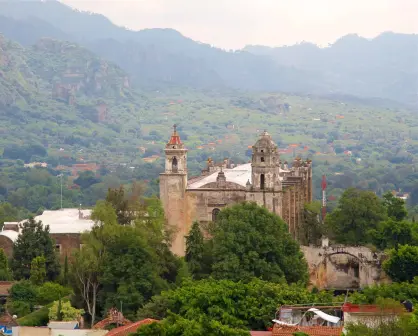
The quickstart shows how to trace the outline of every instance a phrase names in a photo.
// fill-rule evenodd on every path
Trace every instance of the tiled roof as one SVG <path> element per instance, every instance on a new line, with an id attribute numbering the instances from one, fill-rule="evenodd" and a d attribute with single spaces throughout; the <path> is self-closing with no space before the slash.
<path id="1" fill-rule="evenodd" d="M 9 295 L 9 291 L 12 286 L 13 286 L 14 282 L 10 281 L 0 281 L 0 296 L 7 296 Z"/>
<path id="2" fill-rule="evenodd" d="M 251 336 L 272 336 L 272 332 L 270 331 L 250 331 Z"/>
<path id="3" fill-rule="evenodd" d="M 127 336 L 131 333 L 135 333 L 140 326 L 153 323 L 159 321 L 151 319 L 150 319 L 147 319 L 140 321 L 127 325 L 118 328 L 112 329 L 108 334 L 107 332 L 106 336 Z"/>
<path id="4" fill-rule="evenodd" d="M 273 329 L 272 336 L 293 336 L 293 333 L 298 332 L 303 332 L 311 336 L 341 336 L 343 327 L 336 327 L 314 326 L 281 326 L 275 325 Z"/>

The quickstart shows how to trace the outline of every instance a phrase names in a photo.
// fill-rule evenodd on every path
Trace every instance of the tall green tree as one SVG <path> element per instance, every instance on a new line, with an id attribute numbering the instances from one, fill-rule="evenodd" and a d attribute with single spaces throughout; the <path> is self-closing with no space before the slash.
<path id="1" fill-rule="evenodd" d="M 389 258 L 383 262 L 383 268 L 393 281 L 402 282 L 408 281 L 408 282 L 412 281 L 414 277 L 418 276 L 418 246 L 401 245 L 396 249 L 391 249 L 389 252 Z"/>
<path id="2" fill-rule="evenodd" d="M 386 210 L 380 199 L 372 191 L 365 191 L 353 188 L 344 191 L 339 201 L 336 209 L 326 217 L 326 224 L 328 235 L 334 240 L 339 243 L 353 245 L 367 244 L 373 242 L 373 234 L 381 221 L 387 218 Z"/>
<path id="3" fill-rule="evenodd" d="M 81 299 L 87 311 L 91 318 L 91 325 L 95 324 L 96 320 L 99 290 L 100 288 L 100 278 L 102 271 L 105 249 L 102 241 L 100 235 L 99 227 L 95 227 L 98 232 L 94 234 L 88 233 L 83 234 L 82 238 L 83 246 L 81 249 L 74 252 L 70 270 L 71 284 L 73 287 L 75 292 Z"/>
<path id="4" fill-rule="evenodd" d="M 281 282 L 285 281 L 292 283 L 300 281 L 306 283 L 308 279 L 308 270 L 306 261 L 298 243 L 290 235 L 286 223 L 276 215 L 254 203 L 242 203 L 225 208 L 220 212 L 216 221 L 210 229 L 212 261 L 212 275 L 218 279 L 228 279 L 236 281 L 249 281 L 254 277 L 273 282 Z"/>
<path id="5" fill-rule="evenodd" d="M 54 246 L 55 246 L 49 232 L 49 226 L 44 226 L 40 221 L 36 221 L 32 218 L 21 225 L 21 233 L 14 244 L 13 252 L 12 267 L 14 278 L 18 280 L 30 278 L 30 273 L 31 263 L 33 259 L 39 256 L 44 256 L 46 267 L 46 278 L 51 281 L 55 280 L 60 275 L 60 264 Z"/>
<path id="6" fill-rule="evenodd" d="M 187 263 L 190 272 L 194 279 L 201 279 L 206 275 L 203 273 L 204 267 L 203 263 L 204 261 L 204 250 L 205 252 L 204 238 L 199 224 L 196 220 L 192 226 L 188 236 L 186 238 L 186 249 L 185 260 Z"/>
<path id="7" fill-rule="evenodd" d="M 134 221 L 135 217 L 135 208 L 132 203 L 129 199 L 124 187 L 122 186 L 118 189 L 109 189 L 106 198 L 106 202 L 112 205 L 116 213 L 117 217 L 117 222 L 122 225 L 126 225 L 130 224 Z"/>
<path id="8" fill-rule="evenodd" d="M 0 281 L 7 281 L 12 280 L 12 276 L 11 271 L 9 267 L 8 259 L 3 249 L 0 248 Z"/>
<path id="9" fill-rule="evenodd" d="M 33 259 L 31 263 L 30 276 L 30 281 L 35 285 L 40 285 L 45 282 L 46 276 L 46 262 L 44 256 L 38 256 Z"/>
<path id="10" fill-rule="evenodd" d="M 391 192 L 388 192 L 383 195 L 383 203 L 386 208 L 388 216 L 388 217 L 393 219 L 397 221 L 401 221 L 407 218 L 408 214 L 404 200 L 401 199 L 394 196 Z"/>

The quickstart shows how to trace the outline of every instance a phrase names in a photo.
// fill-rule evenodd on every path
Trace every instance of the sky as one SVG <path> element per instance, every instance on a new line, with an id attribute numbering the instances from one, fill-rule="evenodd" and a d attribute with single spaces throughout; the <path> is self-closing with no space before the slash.
<path id="1" fill-rule="evenodd" d="M 418 0 L 60 0 L 72 7 L 105 15 L 115 24 L 135 30 L 150 28 L 172 28 L 195 40 L 226 49 L 239 49 L 248 44 L 274 46 L 290 45 L 305 41 L 325 46 L 345 35 L 355 33 L 368 38 L 372 38 L 385 31 L 392 31 L 400 33 L 418 33 Z"/>

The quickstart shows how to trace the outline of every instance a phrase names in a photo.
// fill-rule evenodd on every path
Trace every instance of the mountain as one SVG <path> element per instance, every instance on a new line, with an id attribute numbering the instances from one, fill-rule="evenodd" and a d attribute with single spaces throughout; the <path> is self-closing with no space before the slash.
<path id="1" fill-rule="evenodd" d="M 71 152 L 80 147 L 86 149 L 86 155 L 94 158 L 98 148 L 106 146 L 107 150 L 117 151 L 121 141 L 119 124 L 131 119 L 134 115 L 133 111 L 138 111 L 146 100 L 142 95 L 131 89 L 128 75 L 117 66 L 100 58 L 90 51 L 71 42 L 60 41 L 48 38 L 41 39 L 37 44 L 26 48 L 0 35 L 0 114 L 1 134 L 0 147 L 6 148 L 12 144 L 39 144 L 54 151 L 63 146 L 72 149 L 65 155 L 72 156 Z M 130 127 L 134 129 L 138 125 L 131 125 L 125 129 L 128 133 Z"/>
<path id="2" fill-rule="evenodd" d="M 48 37 L 76 42 L 91 50 L 101 57 L 112 61 L 129 74 L 132 83 L 145 87 L 160 88 L 166 86 L 185 86 L 208 89 L 221 88 L 231 88 L 245 90 L 296 92 L 320 95 L 347 95 L 387 99 L 417 107 L 418 101 L 418 36 L 392 33 L 384 33 L 373 39 L 367 39 L 354 35 L 346 35 L 327 48 L 320 48 L 314 44 L 304 43 L 288 47 L 272 48 L 261 46 L 249 46 L 240 51 L 228 52 L 190 39 L 171 29 L 150 29 L 139 31 L 132 31 L 115 25 L 104 16 L 75 10 L 55 0 L 5 0 L 0 3 L 0 30 L 7 37 L 25 45 L 31 45 L 41 38 Z"/>
<path id="3" fill-rule="evenodd" d="M 299 69 L 319 71 L 323 76 L 323 80 L 336 92 L 361 96 L 378 97 L 418 104 L 418 35 L 397 34 L 390 32 L 385 32 L 373 39 L 367 39 L 354 35 L 348 35 L 341 38 L 331 45 L 325 48 L 320 48 L 314 44 L 306 43 L 287 47 L 271 48 L 260 46 L 248 46 L 243 49 L 256 55 L 267 56 L 278 64 L 295 67 Z"/>

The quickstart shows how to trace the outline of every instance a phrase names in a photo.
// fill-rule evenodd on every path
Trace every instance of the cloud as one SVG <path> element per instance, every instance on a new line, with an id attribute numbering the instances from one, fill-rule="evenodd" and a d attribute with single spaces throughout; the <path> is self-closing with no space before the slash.
<path id="1" fill-rule="evenodd" d="M 392 31 L 406 33 L 418 33 L 418 0 L 214 0 L 210 1 L 200 0 L 61 0 L 66 4 L 79 9 L 100 13 L 106 16 L 116 24 L 137 30 L 147 28 L 173 28 L 196 40 L 225 48 L 240 48 L 247 44 L 281 45 L 292 44 L 305 40 L 319 44 L 326 44 L 334 41 L 345 34 L 354 33 L 367 37 L 373 37 L 384 31 Z"/>

